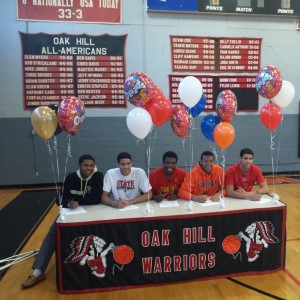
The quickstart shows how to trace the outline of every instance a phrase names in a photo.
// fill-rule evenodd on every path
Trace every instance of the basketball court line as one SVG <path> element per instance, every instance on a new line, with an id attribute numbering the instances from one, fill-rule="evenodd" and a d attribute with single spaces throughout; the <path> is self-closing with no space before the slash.
<path id="1" fill-rule="evenodd" d="M 299 241 L 300 240 L 299 236 L 298 238 L 289 239 L 285 240 L 288 242 L 293 241 Z"/>
<path id="2" fill-rule="evenodd" d="M 255 291 L 259 293 L 267 296 L 271 298 L 281 300 L 286 300 L 283 298 L 281 298 L 277 296 L 271 294 L 256 288 L 247 284 L 241 282 L 230 277 L 226 278 L 226 279 L 231 281 L 237 284 L 247 288 L 251 290 Z"/>
<path id="3" fill-rule="evenodd" d="M 291 273 L 286 269 L 283 270 L 286 274 L 294 283 L 300 287 L 300 281 Z"/>

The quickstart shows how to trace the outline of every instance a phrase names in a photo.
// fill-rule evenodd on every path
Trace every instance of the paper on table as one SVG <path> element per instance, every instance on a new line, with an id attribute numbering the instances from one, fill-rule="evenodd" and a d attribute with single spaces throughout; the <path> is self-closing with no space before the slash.
<path id="1" fill-rule="evenodd" d="M 164 200 L 160 202 L 159 205 L 161 207 L 178 207 L 179 205 L 177 200 L 172 201 L 168 201 Z"/>
<path id="2" fill-rule="evenodd" d="M 206 206 L 219 205 L 220 203 L 219 202 L 215 202 L 210 200 L 206 200 L 205 202 L 201 203 L 198 202 L 196 203 L 202 206 Z"/>
<path id="3" fill-rule="evenodd" d="M 249 200 L 249 201 L 254 202 L 259 204 L 263 204 L 271 201 L 272 199 L 271 198 L 267 198 L 263 196 L 262 196 L 260 200 L 258 201 L 253 201 Z"/>
<path id="4" fill-rule="evenodd" d="M 80 207 L 78 207 L 75 209 L 67 208 L 63 208 L 63 214 L 66 215 L 71 215 L 84 213 L 88 212 L 85 209 L 79 206 Z"/>
<path id="5" fill-rule="evenodd" d="M 139 207 L 135 205 L 131 205 L 127 206 L 118 210 L 122 211 L 126 211 L 130 210 L 139 209 Z"/>

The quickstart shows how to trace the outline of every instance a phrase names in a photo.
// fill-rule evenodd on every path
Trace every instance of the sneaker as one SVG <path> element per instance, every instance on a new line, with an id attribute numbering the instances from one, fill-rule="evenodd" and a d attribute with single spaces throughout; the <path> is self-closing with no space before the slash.
<path id="1" fill-rule="evenodd" d="M 36 277 L 36 276 L 32 274 L 33 275 L 28 276 L 28 277 L 21 285 L 22 288 L 28 288 L 33 286 L 39 282 L 45 279 L 45 275 L 43 274 L 40 275 Z"/>

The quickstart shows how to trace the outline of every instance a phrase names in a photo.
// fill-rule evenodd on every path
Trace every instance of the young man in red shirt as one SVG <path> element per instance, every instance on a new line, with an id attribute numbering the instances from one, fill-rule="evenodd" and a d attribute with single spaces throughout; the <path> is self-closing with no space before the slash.
<path id="1" fill-rule="evenodd" d="M 151 171 L 149 175 L 149 180 L 152 187 L 152 191 L 153 195 L 152 197 L 155 201 L 159 202 L 163 200 L 176 200 L 178 197 L 177 193 L 181 185 L 186 174 L 185 170 L 181 169 L 177 165 L 178 158 L 176 153 L 172 151 L 169 151 L 163 154 L 163 166 L 160 167 Z"/>
<path id="2" fill-rule="evenodd" d="M 254 153 L 250 148 L 245 148 L 240 151 L 240 162 L 228 168 L 225 181 L 226 187 L 226 192 L 228 197 L 236 198 L 241 199 L 246 199 L 254 201 L 258 201 L 261 199 L 261 195 L 269 193 L 268 185 L 259 167 L 253 164 Z M 256 191 L 252 190 L 254 184 L 258 184 L 260 188 Z"/>

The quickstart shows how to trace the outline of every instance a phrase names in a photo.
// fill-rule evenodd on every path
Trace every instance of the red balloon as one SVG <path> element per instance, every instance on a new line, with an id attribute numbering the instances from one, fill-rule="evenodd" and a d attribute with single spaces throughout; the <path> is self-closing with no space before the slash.
<path id="1" fill-rule="evenodd" d="M 191 117 L 183 105 L 176 105 L 173 109 L 173 111 L 171 119 L 171 127 L 174 133 L 179 137 L 184 138 L 188 138 L 189 136 L 190 127 L 191 123 Z"/>
<path id="2" fill-rule="evenodd" d="M 222 149 L 224 149 L 230 146 L 234 140 L 235 136 L 235 130 L 233 126 L 228 122 L 221 122 L 215 127 L 214 132 L 214 139 L 216 144 Z"/>
<path id="3" fill-rule="evenodd" d="M 216 103 L 216 110 L 217 114 L 221 121 L 225 122 L 229 122 L 232 121 L 236 113 L 237 107 L 237 100 L 235 94 L 230 90 L 223 90 L 218 96 Z"/>
<path id="4" fill-rule="evenodd" d="M 161 96 L 165 96 L 163 94 L 163 92 L 159 86 L 155 86 L 151 89 L 149 89 L 149 96 L 151 101 L 153 101 L 151 100 Z"/>
<path id="5" fill-rule="evenodd" d="M 58 121 L 61 128 L 72 135 L 75 135 L 80 128 L 82 127 L 84 118 L 85 118 L 85 108 L 83 103 L 79 98 L 72 96 L 66 96 L 59 106 L 57 114 Z"/>
<path id="6" fill-rule="evenodd" d="M 167 122 L 170 119 L 172 115 L 172 104 L 170 100 L 166 97 L 163 95 L 154 98 L 144 106 L 144 110 L 145 108 L 149 113 L 151 115 L 152 121 L 156 126 L 160 126 Z"/>
<path id="7" fill-rule="evenodd" d="M 269 102 L 263 106 L 260 112 L 260 117 L 262 122 L 268 130 L 275 130 L 278 126 L 282 120 L 282 112 L 280 107 L 276 104 L 272 102 Z"/>

